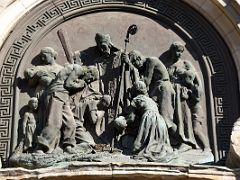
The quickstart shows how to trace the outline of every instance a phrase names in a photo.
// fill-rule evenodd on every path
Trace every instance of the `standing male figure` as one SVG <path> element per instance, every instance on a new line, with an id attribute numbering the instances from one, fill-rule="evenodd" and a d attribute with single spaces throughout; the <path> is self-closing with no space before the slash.
<path id="1" fill-rule="evenodd" d="M 127 75 L 125 72 L 122 78 L 122 66 L 123 64 L 121 56 L 123 55 L 122 51 L 114 46 L 109 35 L 108 34 L 104 35 L 104 34 L 97 33 L 95 37 L 96 44 L 100 54 L 100 57 L 95 60 L 99 73 L 99 90 L 102 94 L 106 94 L 111 96 L 112 97 L 111 104 L 112 109 L 116 109 L 117 105 L 118 102 L 117 102 L 119 94 L 118 94 L 120 87 L 120 79 L 123 78 L 124 80 L 124 86 L 125 92 L 121 95 L 125 97 L 121 99 L 126 99 L 128 98 L 127 94 L 127 90 L 131 87 L 134 79 L 133 74 L 131 74 Z M 115 111 L 117 111 L 119 115 L 122 111 L 122 108 L 127 104 L 122 103 L 119 107 L 121 109 L 110 112 L 109 116 L 110 116 L 112 120 L 116 117 Z"/>
<path id="2" fill-rule="evenodd" d="M 130 69 L 132 69 L 137 68 L 138 71 L 141 79 L 145 82 L 149 94 L 154 100 L 158 105 L 160 114 L 161 114 L 165 121 L 169 129 L 174 132 L 176 131 L 176 126 L 173 122 L 174 104 L 174 97 L 175 93 L 171 83 L 170 83 L 169 79 L 169 75 L 167 70 L 163 63 L 157 58 L 155 57 L 145 57 L 138 51 L 131 51 L 128 56 L 129 56 L 130 63 L 129 61 L 130 66 L 135 66 Z M 128 58 L 127 56 L 124 56 L 124 58 Z M 124 60 L 127 61 L 129 60 Z"/>
<path id="3" fill-rule="evenodd" d="M 41 62 L 42 65 L 40 65 L 28 68 L 24 71 L 24 75 L 26 80 L 28 81 L 28 85 L 35 88 L 35 90 L 32 95 L 33 96 L 38 98 L 39 103 L 38 118 L 41 125 L 37 128 L 40 128 L 36 131 L 40 132 L 42 129 L 45 125 L 46 120 L 46 116 L 45 115 L 48 102 L 47 101 L 47 97 L 46 91 L 51 83 L 56 77 L 59 72 L 63 69 L 63 66 L 59 65 L 56 61 L 57 53 L 53 48 L 49 47 L 46 47 L 42 48 L 39 54 Z"/>
<path id="4" fill-rule="evenodd" d="M 43 48 L 42 48 L 39 54 L 42 65 L 39 65 L 34 67 L 28 68 L 24 71 L 24 75 L 27 80 L 28 80 L 28 84 L 32 87 L 36 87 L 35 93 L 32 95 L 38 98 L 41 98 L 42 95 L 46 89 L 53 79 L 55 79 L 60 70 L 64 67 L 56 63 L 57 52 L 52 48 L 50 47 L 45 47 Z"/>
<path id="5" fill-rule="evenodd" d="M 72 111 L 70 107 L 69 90 L 83 89 L 86 83 L 83 79 L 85 68 L 77 64 L 68 64 L 58 73 L 57 77 L 53 80 L 48 89 L 48 96 L 49 102 L 47 110 L 48 110 L 47 122 L 41 134 L 38 138 L 38 149 L 39 149 L 45 152 L 50 153 L 59 145 L 61 134 L 61 129 L 63 136 L 62 148 L 67 152 L 72 153 L 74 147 L 76 143 L 75 138 L 76 125 Z"/>
<path id="6" fill-rule="evenodd" d="M 95 39 L 100 56 L 95 61 L 97 67 L 99 72 L 99 90 L 101 94 L 107 94 L 111 96 L 112 97 L 111 106 L 116 106 L 116 96 L 119 78 L 121 71 L 121 57 L 120 59 L 121 54 L 121 50 L 115 47 L 111 41 L 111 39 L 109 35 L 108 34 L 104 35 L 104 34 L 97 33 L 95 37 Z"/>
<path id="7" fill-rule="evenodd" d="M 110 95 L 111 97 L 111 101 L 109 106 L 104 116 L 105 116 L 105 122 L 103 122 L 103 134 L 99 136 L 106 142 L 110 143 L 113 140 L 110 138 L 113 134 L 113 129 L 110 124 L 114 119 L 116 115 L 117 111 L 117 102 L 119 91 L 119 82 L 121 71 L 121 50 L 115 47 L 112 42 L 110 36 L 111 35 L 105 34 L 97 33 L 95 37 L 96 45 L 97 48 L 99 53 L 99 57 L 95 60 L 95 64 L 98 70 L 99 74 L 99 81 L 95 82 L 98 83 L 96 90 L 97 88 L 101 95 Z"/>

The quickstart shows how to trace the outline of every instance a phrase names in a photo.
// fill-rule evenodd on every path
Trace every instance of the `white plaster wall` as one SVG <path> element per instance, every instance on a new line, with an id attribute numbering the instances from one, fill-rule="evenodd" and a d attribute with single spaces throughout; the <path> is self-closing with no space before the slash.
<path id="1" fill-rule="evenodd" d="M 0 3 L 0 13 L 7 7 L 12 3 L 17 0 L 2 0 Z"/>

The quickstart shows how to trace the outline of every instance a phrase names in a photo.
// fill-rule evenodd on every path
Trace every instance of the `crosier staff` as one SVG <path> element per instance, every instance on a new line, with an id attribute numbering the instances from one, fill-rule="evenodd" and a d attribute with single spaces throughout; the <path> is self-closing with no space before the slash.
<path id="1" fill-rule="evenodd" d="M 122 64 L 122 68 L 120 84 L 119 85 L 120 89 L 119 90 L 119 94 L 117 104 L 116 114 L 115 117 L 116 115 L 115 119 L 118 116 L 119 112 L 119 108 L 121 101 L 123 104 L 124 90 L 124 83 L 126 80 L 124 75 L 126 70 L 126 64 L 124 61 Z M 136 25 L 135 24 L 130 26 L 128 27 L 130 28 L 128 28 L 125 40 L 125 44 L 124 53 L 125 55 L 127 51 L 127 45 L 129 42 L 130 33 L 131 35 L 135 35 L 138 29 Z"/>
<path id="2" fill-rule="evenodd" d="M 119 95 L 117 100 L 117 104 L 115 118 L 119 115 L 120 103 L 124 104 L 124 87 L 126 87 L 128 86 L 124 83 L 127 83 L 127 78 L 126 71 L 130 71 L 128 70 L 126 70 L 126 64 L 123 60 L 122 65 L 121 78 L 118 88 L 119 86 Z M 136 34 L 138 29 L 137 25 L 133 24 L 134 25 L 129 26 L 127 32 L 126 37 L 124 41 L 125 43 L 124 54 L 126 54 L 127 50 L 127 46 L 129 42 L 130 35 L 134 35 Z M 116 136 L 116 132 L 114 129 L 114 138 L 112 140 L 111 148 L 111 152 L 113 152 L 114 144 L 114 139 L 115 139 L 117 135 Z"/>

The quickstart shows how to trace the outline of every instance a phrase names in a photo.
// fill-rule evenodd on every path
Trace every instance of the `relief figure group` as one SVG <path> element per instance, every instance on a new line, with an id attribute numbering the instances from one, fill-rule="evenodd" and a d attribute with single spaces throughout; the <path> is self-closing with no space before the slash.
<path id="1" fill-rule="evenodd" d="M 114 46 L 108 34 L 96 33 L 95 39 L 98 56 L 90 65 L 69 63 L 64 65 L 58 65 L 57 53 L 52 47 L 43 47 L 39 54 L 41 65 L 36 66 L 25 69 L 24 75 L 29 87 L 34 90 L 28 104 L 29 110 L 24 114 L 23 153 L 51 154 L 60 149 L 64 152 L 72 154 L 77 153 L 82 147 L 95 150 L 100 146 L 109 146 L 109 152 L 117 150 L 136 159 L 159 162 L 168 162 L 177 158 L 180 153 L 195 149 L 211 152 L 207 136 L 203 124 L 207 121 L 203 110 L 202 103 L 204 95 L 204 91 L 200 76 L 191 62 L 183 59 L 184 45 L 179 42 L 173 42 L 169 48 L 169 55 L 165 64 L 158 57 L 145 57 L 141 52 L 134 50 L 128 52 Z"/>

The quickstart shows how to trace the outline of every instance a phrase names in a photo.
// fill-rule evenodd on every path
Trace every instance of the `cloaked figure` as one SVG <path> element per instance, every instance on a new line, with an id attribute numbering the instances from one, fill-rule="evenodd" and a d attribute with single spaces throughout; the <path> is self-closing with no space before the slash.
<path id="1" fill-rule="evenodd" d="M 144 89 L 142 85 L 143 81 L 138 83 L 133 84 L 141 88 L 138 95 L 131 100 L 131 105 L 130 109 L 133 110 L 125 116 L 121 116 L 115 119 L 115 127 L 118 129 L 125 129 L 129 124 L 134 123 L 139 124 L 137 132 L 132 148 L 132 152 L 135 158 L 144 158 L 149 161 L 160 162 L 168 162 L 176 158 L 176 154 L 172 147 L 171 147 L 168 133 L 168 129 L 164 118 L 160 115 L 157 104 L 154 102 L 155 101 L 143 93 L 146 92 L 146 85 Z"/>
<path id="2" fill-rule="evenodd" d="M 174 121 L 177 125 L 176 135 L 180 141 L 179 151 L 187 151 L 187 150 L 199 148 L 199 144 L 197 143 L 196 138 L 199 140 L 201 147 L 204 151 L 211 151 L 206 134 L 204 132 L 203 124 L 205 119 L 201 104 L 201 101 L 204 93 L 200 77 L 199 76 L 192 63 L 189 61 L 182 59 L 182 54 L 184 51 L 184 45 L 180 42 L 173 42 L 170 47 L 169 51 L 170 53 L 170 57 L 167 62 L 166 65 L 170 78 L 172 84 L 176 93 L 174 103 L 175 101 L 174 116 Z"/>

